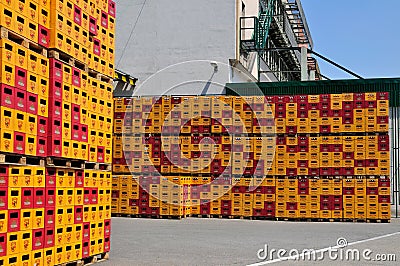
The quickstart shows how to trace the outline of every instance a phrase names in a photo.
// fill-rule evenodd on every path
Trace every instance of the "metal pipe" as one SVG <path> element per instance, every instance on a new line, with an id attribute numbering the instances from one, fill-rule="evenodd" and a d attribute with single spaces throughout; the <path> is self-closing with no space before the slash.
<path id="1" fill-rule="evenodd" d="M 330 63 L 344 71 L 360 79 L 364 79 L 364 78 L 353 72 L 340 65 L 325 57 L 318 53 L 313 51 L 313 50 L 308 49 L 308 52 L 313 54 Z"/>
<path id="2" fill-rule="evenodd" d="M 317 72 L 317 76 L 318 75 L 323 78 L 327 80 L 332 80 L 330 78 L 326 76 L 321 74 L 322 73 Z"/>
<path id="3" fill-rule="evenodd" d="M 235 50 L 237 60 L 240 60 L 240 55 L 241 37 L 241 22 L 242 20 L 240 16 L 241 2 L 240 0 L 236 0 L 236 52 Z"/>
<path id="4" fill-rule="evenodd" d="M 315 70 L 311 70 L 310 73 L 310 80 L 314 81 L 316 78 L 316 71 Z"/>
<path id="5" fill-rule="evenodd" d="M 308 73 L 308 49 L 305 47 L 301 47 L 301 60 L 300 64 L 301 66 L 301 81 L 307 81 L 309 80 Z"/>
<path id="6" fill-rule="evenodd" d="M 398 168 L 399 160 L 399 125 L 399 114 L 398 109 L 397 107 L 393 107 L 392 116 L 392 142 L 390 146 L 394 147 L 393 148 L 392 151 L 393 157 L 392 155 L 393 165 L 393 175 L 391 179 L 392 185 L 392 194 L 393 202 L 392 202 L 395 206 L 395 217 L 399 219 L 399 212 L 398 208 L 399 202 L 399 166 Z"/>
<path id="7" fill-rule="evenodd" d="M 390 174 L 391 172 L 391 192 L 392 190 L 391 197 L 391 203 L 394 204 L 394 199 L 395 195 L 394 190 L 394 170 L 394 158 L 395 150 L 393 144 L 394 146 L 394 136 L 395 132 L 394 123 L 394 107 L 391 107 L 390 110 L 389 117 L 391 118 L 390 121 L 391 126 L 390 127 L 390 147 L 392 147 L 390 150 L 390 163 L 391 169 Z"/>
<path id="8" fill-rule="evenodd" d="M 399 202 L 399 152 L 400 154 L 399 147 L 399 112 L 398 107 L 395 107 L 395 131 L 396 133 L 394 138 L 395 142 L 395 151 L 396 149 L 395 158 L 395 165 L 394 165 L 396 170 L 395 173 L 395 192 L 396 190 L 395 202 L 396 218 L 400 217 L 399 216 L 399 212 L 398 208 Z"/>

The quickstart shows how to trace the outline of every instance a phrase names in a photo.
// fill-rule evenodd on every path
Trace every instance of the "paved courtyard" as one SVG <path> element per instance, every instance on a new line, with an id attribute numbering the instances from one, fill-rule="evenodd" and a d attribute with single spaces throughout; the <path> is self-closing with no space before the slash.
<path id="1" fill-rule="evenodd" d="M 325 258 L 322 262 L 297 261 L 296 265 L 397 265 L 397 262 L 378 262 L 375 258 L 381 254 L 395 254 L 397 261 L 400 261 L 400 219 L 393 219 L 391 223 L 386 224 L 358 223 L 324 223 L 288 222 L 237 220 L 191 218 L 182 220 L 138 219 L 112 218 L 112 248 L 109 261 L 101 264 L 105 266 L 120 265 L 247 265 L 257 263 L 262 261 L 270 263 L 285 265 L 293 265 L 293 261 L 286 261 L 276 260 L 276 252 L 274 256 L 275 260 L 259 259 L 258 255 L 263 258 L 264 254 L 260 249 L 265 249 L 267 244 L 268 251 L 284 249 L 288 252 L 292 249 L 297 249 L 300 253 L 305 249 L 319 250 L 316 257 L 320 258 L 324 252 Z M 348 243 L 347 249 L 357 249 L 360 253 L 360 261 L 350 261 L 330 260 L 327 248 L 336 246 L 339 238 Z M 346 249 L 337 248 L 337 256 L 346 258 Z M 363 252 L 367 252 L 366 258 L 371 258 L 370 262 L 363 258 Z M 352 250 L 347 257 L 351 258 Z M 330 255 L 335 259 L 335 253 Z M 370 253 L 364 249 L 371 249 Z M 293 250 L 291 255 L 296 255 Z M 394 259 L 386 256 L 386 259 Z"/>

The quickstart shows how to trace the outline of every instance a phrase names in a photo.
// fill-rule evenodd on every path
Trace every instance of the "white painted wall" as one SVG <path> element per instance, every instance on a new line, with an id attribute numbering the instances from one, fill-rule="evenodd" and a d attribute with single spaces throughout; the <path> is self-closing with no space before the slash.
<path id="1" fill-rule="evenodd" d="M 259 10 L 259 1 L 257 0 L 242 0 L 242 1 L 245 5 L 245 16 L 258 16 Z"/>
<path id="2" fill-rule="evenodd" d="M 138 94 L 143 95 L 151 95 L 163 93 L 178 84 L 184 82 L 201 80 L 205 82 L 195 82 L 197 86 L 179 86 L 168 94 L 200 94 L 209 79 L 214 71 L 209 62 L 216 61 L 228 65 L 230 59 L 234 59 L 236 55 L 236 0 L 147 0 L 127 48 L 122 57 L 123 49 L 127 42 L 134 23 L 145 0 L 119 0 L 117 4 L 116 64 L 117 68 L 139 78 L 139 87 Z M 229 68 L 223 65 L 219 67 L 219 71 L 213 76 L 212 81 L 224 85 L 229 82 L 232 75 Z M 209 93 L 221 93 L 221 86 L 211 84 Z M 165 68 L 162 74 L 156 74 L 141 90 L 140 86 L 146 79 Z M 210 60 L 182 64 L 175 67 L 170 66 L 193 60 Z M 258 2 L 258 0 L 248 0 L 246 1 Z"/>

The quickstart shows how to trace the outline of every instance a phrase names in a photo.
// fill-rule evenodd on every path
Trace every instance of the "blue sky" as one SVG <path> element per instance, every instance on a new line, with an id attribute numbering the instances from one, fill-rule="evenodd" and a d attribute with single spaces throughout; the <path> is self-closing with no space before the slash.
<path id="1" fill-rule="evenodd" d="M 400 77 L 400 23 L 399 18 L 400 0 L 336 0 L 332 1 L 322 0 L 301 0 L 307 19 L 314 43 L 314 50 L 358 74 L 366 78 Z M 342 79 L 353 78 L 346 73 L 334 67 L 319 60 L 321 71 L 322 73 L 332 79 Z"/>

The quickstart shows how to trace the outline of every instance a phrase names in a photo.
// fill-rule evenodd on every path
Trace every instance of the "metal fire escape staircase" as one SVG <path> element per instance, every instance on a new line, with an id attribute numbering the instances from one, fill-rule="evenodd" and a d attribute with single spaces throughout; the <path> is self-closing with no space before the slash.
<path id="1" fill-rule="evenodd" d="M 241 20 L 240 39 L 241 51 L 245 53 L 256 52 L 259 54 L 259 58 L 263 58 L 263 53 L 266 53 L 267 43 L 270 26 L 273 18 L 275 7 L 276 0 L 259 0 L 259 13 L 258 17 L 242 17 Z M 258 72 L 260 72 L 260 62 L 258 62 Z M 250 35 L 252 37 L 246 37 Z"/>
<path id="2" fill-rule="evenodd" d="M 258 23 L 259 24 L 257 40 L 257 45 L 258 49 L 265 49 L 266 47 L 269 30 L 272 20 L 274 14 L 274 10 L 275 0 L 260 0 L 260 7 Z"/>

